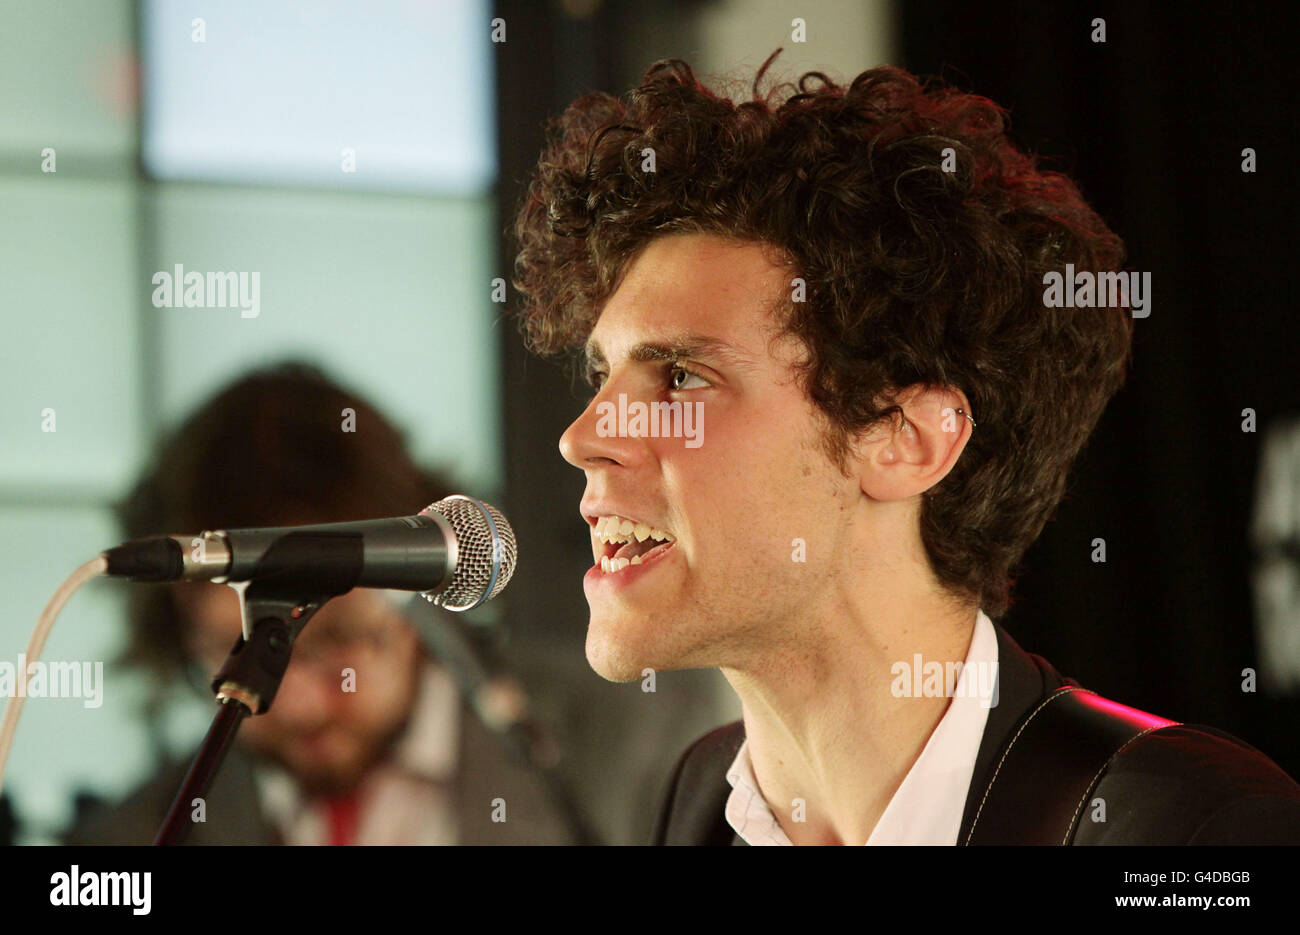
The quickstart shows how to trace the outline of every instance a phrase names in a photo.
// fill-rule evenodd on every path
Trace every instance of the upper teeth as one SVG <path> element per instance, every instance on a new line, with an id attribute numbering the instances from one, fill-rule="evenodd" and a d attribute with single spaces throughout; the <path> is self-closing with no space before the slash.
<path id="1" fill-rule="evenodd" d="M 604 542 L 625 543 L 635 540 L 639 542 L 651 538 L 657 540 L 671 542 L 675 541 L 673 536 L 663 530 L 617 516 L 602 516 L 597 519 L 595 526 L 595 535 Z"/>

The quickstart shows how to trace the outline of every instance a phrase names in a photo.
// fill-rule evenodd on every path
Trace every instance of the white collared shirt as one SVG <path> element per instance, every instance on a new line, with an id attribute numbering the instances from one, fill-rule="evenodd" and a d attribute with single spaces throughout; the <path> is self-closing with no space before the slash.
<path id="1" fill-rule="evenodd" d="M 990 707 L 997 703 L 998 644 L 992 621 L 980 610 L 977 617 L 967 656 L 948 708 L 879 819 L 866 845 L 956 845 L 967 796 Z M 725 806 L 725 818 L 739 837 L 750 845 L 792 845 L 758 788 L 746 740 L 741 746 L 726 776 L 732 789 Z"/>

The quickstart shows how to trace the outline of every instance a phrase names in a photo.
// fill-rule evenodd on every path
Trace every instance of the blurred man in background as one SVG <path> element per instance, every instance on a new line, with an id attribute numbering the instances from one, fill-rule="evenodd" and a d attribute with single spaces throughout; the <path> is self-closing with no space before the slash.
<path id="1" fill-rule="evenodd" d="M 570 843 L 570 833 L 531 772 L 516 763 L 464 702 L 450 673 L 427 653 L 397 601 L 408 595 L 359 588 L 327 603 L 302 632 L 271 711 L 246 720 L 187 840 L 197 844 L 405 844 Z M 202 407 L 169 439 L 120 512 L 127 537 L 204 529 L 313 524 L 412 514 L 450 493 L 444 481 L 414 465 L 398 432 L 370 405 L 307 366 L 288 364 L 246 375 Z M 149 671 L 156 687 L 145 714 L 158 719 L 176 679 L 184 674 L 203 692 L 241 633 L 239 596 L 229 587 L 205 582 L 134 589 L 131 640 L 122 662 Z M 150 843 L 187 771 L 191 755 L 166 764 L 154 778 L 116 807 L 83 808 L 67 843 Z"/>

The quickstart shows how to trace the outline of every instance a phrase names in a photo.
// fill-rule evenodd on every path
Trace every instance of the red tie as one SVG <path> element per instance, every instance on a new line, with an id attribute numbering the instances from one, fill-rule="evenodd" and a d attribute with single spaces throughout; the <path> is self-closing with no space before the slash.
<path id="1" fill-rule="evenodd" d="M 347 795 L 327 800 L 326 802 L 329 826 L 329 845 L 334 846 L 348 846 L 354 844 L 359 820 L 359 797 L 355 791 Z"/>

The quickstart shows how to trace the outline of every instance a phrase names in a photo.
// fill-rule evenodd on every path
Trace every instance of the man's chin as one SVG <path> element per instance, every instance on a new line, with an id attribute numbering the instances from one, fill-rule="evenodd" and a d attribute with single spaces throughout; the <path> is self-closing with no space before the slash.
<path id="1" fill-rule="evenodd" d="M 588 629 L 586 643 L 586 656 L 589 664 L 596 673 L 608 681 L 622 683 L 643 679 L 649 674 L 647 670 L 662 671 L 678 668 L 662 644 L 662 634 L 638 632 L 638 621 L 614 621 L 593 616 Z"/>
<path id="2" fill-rule="evenodd" d="M 366 768 L 353 763 L 343 763 L 295 760 L 291 760 L 282 764 L 294 776 L 302 792 L 308 796 L 329 798 L 350 794 L 358 787 L 365 775 Z"/>
<path id="3" fill-rule="evenodd" d="M 331 798 L 349 794 L 359 786 L 371 764 L 371 759 L 358 754 L 350 758 L 323 758 L 301 750 L 289 751 L 275 748 L 256 752 L 260 757 L 274 764 L 292 776 L 301 793 L 310 798 Z"/>
<path id="4" fill-rule="evenodd" d="M 642 669 L 625 659 L 613 658 L 605 655 L 595 654 L 589 649 L 587 655 L 588 662 L 593 670 L 604 679 L 617 683 L 627 683 L 641 678 Z"/>

